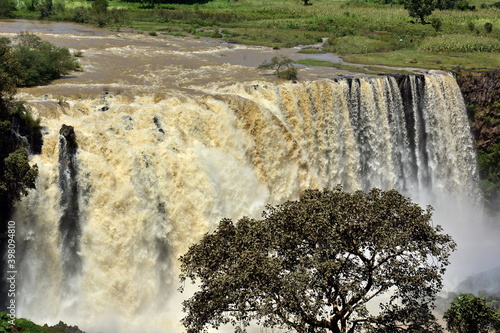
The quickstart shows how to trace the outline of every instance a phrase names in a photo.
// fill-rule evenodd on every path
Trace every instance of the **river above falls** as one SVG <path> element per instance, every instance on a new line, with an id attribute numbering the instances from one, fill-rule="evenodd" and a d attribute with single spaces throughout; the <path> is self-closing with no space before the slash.
<path id="1" fill-rule="evenodd" d="M 269 71 L 257 69 L 258 65 L 276 55 L 283 55 L 295 60 L 320 56 L 324 60 L 341 63 L 341 59 L 333 54 L 311 55 L 297 53 L 300 48 L 274 49 L 267 47 L 240 45 L 216 39 L 165 35 L 152 36 L 132 31 L 120 32 L 75 23 L 17 20 L 1 20 L 0 25 L 0 37 L 12 38 L 21 31 L 29 31 L 58 46 L 81 52 L 82 56 L 79 60 L 83 70 L 53 81 L 50 85 L 20 90 L 22 92 L 35 95 L 58 95 L 67 97 L 99 93 L 104 90 L 116 93 L 138 94 L 165 93 L 170 90 L 186 90 L 197 91 L 199 87 L 213 84 L 224 85 L 238 82 L 261 81 L 278 82 L 277 78 Z M 299 65 L 299 80 L 313 80 L 353 74 L 330 67 L 308 67 Z"/>

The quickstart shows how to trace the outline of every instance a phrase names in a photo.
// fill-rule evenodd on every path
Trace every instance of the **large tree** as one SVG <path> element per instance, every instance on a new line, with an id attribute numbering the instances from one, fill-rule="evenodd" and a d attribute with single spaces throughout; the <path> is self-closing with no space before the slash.
<path id="1" fill-rule="evenodd" d="M 200 290 L 182 304 L 187 316 L 182 320 L 189 333 L 204 331 L 210 326 L 216 328 L 224 324 L 230 324 L 243 328 L 254 322 L 267 327 L 278 327 L 292 329 L 300 333 L 323 332 L 355 332 L 363 328 L 375 332 L 437 332 L 442 330 L 431 313 L 435 295 L 442 287 L 442 278 L 449 256 L 455 245 L 450 236 L 441 233 L 442 229 L 431 224 L 431 207 L 424 210 L 394 190 L 386 191 L 374 189 L 367 193 L 361 191 L 347 193 L 338 188 L 332 191 L 307 190 L 298 201 L 291 201 L 274 207 L 268 206 L 261 220 L 244 217 L 236 223 L 224 218 L 213 233 L 207 234 L 181 258 L 181 281 L 188 279 L 198 283 Z M 368 312 L 367 303 L 386 293 L 386 299 L 377 315 Z"/>
<path id="2" fill-rule="evenodd" d="M 408 10 L 410 16 L 419 20 L 420 20 L 420 23 L 424 24 L 426 23 L 425 18 L 431 14 L 436 9 L 437 5 L 437 0 L 403 0 L 404 8 Z"/>

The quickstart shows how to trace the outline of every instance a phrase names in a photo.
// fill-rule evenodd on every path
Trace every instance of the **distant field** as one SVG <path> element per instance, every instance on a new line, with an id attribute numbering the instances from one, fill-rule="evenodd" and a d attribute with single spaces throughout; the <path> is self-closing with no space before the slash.
<path id="1" fill-rule="evenodd" d="M 113 0 L 109 2 L 111 9 L 127 9 L 127 14 L 120 23 L 106 25 L 111 29 L 132 28 L 141 33 L 208 36 L 246 44 L 262 45 L 278 48 L 322 43 L 323 51 L 343 55 L 344 61 L 375 65 L 386 65 L 448 69 L 459 66 L 463 68 L 499 68 L 500 46 L 500 9 L 492 6 L 495 0 L 472 0 L 468 3 L 476 7 L 475 11 L 437 10 L 428 18 L 429 22 L 437 20 L 441 22 L 439 29 L 430 24 L 412 23 L 407 11 L 400 5 L 385 5 L 362 1 L 312 0 L 313 6 L 303 6 L 300 0 L 215 0 L 203 4 L 189 5 L 169 4 L 158 5 L 153 9 L 141 8 L 141 4 Z M 79 7 L 90 7 L 91 1 L 55 1 L 56 15 L 51 19 L 73 20 Z M 30 13 L 25 10 L 19 12 L 19 16 L 30 17 Z M 486 28 L 485 23 L 492 24 L 491 32 Z"/>

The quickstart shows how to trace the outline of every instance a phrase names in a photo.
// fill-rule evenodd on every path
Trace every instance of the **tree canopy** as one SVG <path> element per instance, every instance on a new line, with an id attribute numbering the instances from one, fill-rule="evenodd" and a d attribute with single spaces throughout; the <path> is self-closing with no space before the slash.
<path id="1" fill-rule="evenodd" d="M 446 321 L 448 331 L 455 333 L 486 333 L 493 329 L 497 332 L 500 332 L 500 316 L 491 305 L 487 303 L 484 297 L 477 297 L 469 294 L 459 294 L 451 304 L 450 308 L 444 313 L 443 317 Z"/>
<path id="2" fill-rule="evenodd" d="M 374 189 L 367 193 L 360 191 L 346 194 L 340 187 L 332 191 L 307 190 L 298 201 L 290 201 L 280 205 L 267 207 L 261 220 L 245 217 L 234 223 L 229 219 L 223 219 L 213 233 L 207 234 L 181 257 L 181 280 L 184 284 L 187 279 L 199 284 L 199 290 L 182 304 L 187 316 L 182 320 L 188 332 L 198 332 L 225 324 L 237 326 L 241 329 L 255 322 L 266 327 L 293 329 L 298 332 L 357 332 L 362 328 L 370 332 L 437 332 L 441 329 L 431 313 L 435 295 L 442 288 L 442 275 L 455 244 L 449 235 L 443 234 L 440 226 L 433 226 L 431 222 L 431 206 L 424 210 L 394 190 L 386 191 Z M 387 297 L 378 314 L 368 313 L 367 302 L 385 293 Z"/>
<path id="3" fill-rule="evenodd" d="M 408 10 L 410 16 L 420 20 L 420 23 L 424 24 L 426 23 L 425 18 L 431 14 L 435 10 L 437 6 L 437 2 L 434 0 L 403 0 L 404 8 Z"/>

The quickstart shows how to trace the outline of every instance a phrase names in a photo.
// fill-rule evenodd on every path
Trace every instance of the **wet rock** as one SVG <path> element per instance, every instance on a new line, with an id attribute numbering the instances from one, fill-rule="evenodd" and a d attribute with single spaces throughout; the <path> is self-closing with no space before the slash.
<path id="1" fill-rule="evenodd" d="M 76 135 L 73 126 L 70 126 L 63 124 L 60 130 L 59 134 L 62 135 L 65 139 L 67 143 L 68 149 L 72 149 L 70 148 L 76 149 L 78 146 L 76 139 Z"/>

